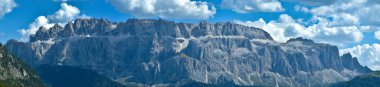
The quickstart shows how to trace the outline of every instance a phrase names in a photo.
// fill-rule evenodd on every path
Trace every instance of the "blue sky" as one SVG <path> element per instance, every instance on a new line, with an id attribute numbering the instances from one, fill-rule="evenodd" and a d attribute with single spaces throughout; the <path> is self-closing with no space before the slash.
<path id="1" fill-rule="evenodd" d="M 270 33 L 275 40 L 281 42 L 285 42 L 288 38 L 301 37 L 308 38 L 321 43 L 326 43 L 338 46 L 342 52 L 350 52 L 357 57 L 363 57 L 359 61 L 374 65 L 380 62 L 380 46 L 377 46 L 380 38 L 380 17 L 375 10 L 380 10 L 380 1 L 368 0 L 306 0 L 302 1 L 296 0 L 0 0 L 0 42 L 5 43 L 10 39 L 14 39 L 22 41 L 27 41 L 27 37 L 35 32 L 36 27 L 43 26 L 48 27 L 56 23 L 63 25 L 68 22 L 78 18 L 105 18 L 117 22 L 125 21 L 130 18 L 151 18 L 155 19 L 160 18 L 180 22 L 198 23 L 200 21 L 206 20 L 212 23 L 229 21 L 249 26 L 261 28 Z M 365 60 L 374 60 L 369 62 Z M 372 66 L 380 68 L 380 66 Z"/>

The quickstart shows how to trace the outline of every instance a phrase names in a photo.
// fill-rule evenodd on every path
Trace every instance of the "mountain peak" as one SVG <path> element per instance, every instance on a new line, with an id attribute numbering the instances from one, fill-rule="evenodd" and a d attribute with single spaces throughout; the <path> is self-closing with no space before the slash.
<path id="1" fill-rule="evenodd" d="M 11 44 L 17 43 L 19 42 L 15 39 L 11 39 L 9 40 L 8 40 L 6 44 L 13 43 Z"/>
<path id="2" fill-rule="evenodd" d="M 40 26 L 38 31 L 45 31 L 49 29 L 43 26 Z"/>
<path id="3" fill-rule="evenodd" d="M 301 37 L 296 37 L 298 38 L 292 38 L 287 41 L 286 42 L 286 43 L 299 41 L 302 42 L 310 43 L 314 43 L 314 41 L 309 39 L 305 39 Z"/>
<path id="4" fill-rule="evenodd" d="M 75 36 L 86 36 L 101 35 L 107 33 L 113 32 L 114 33 L 122 33 L 126 34 L 128 33 L 132 34 L 155 33 L 162 33 L 159 35 L 182 37 L 188 38 L 192 36 L 194 37 L 215 36 L 243 36 L 247 38 L 254 39 L 266 39 L 273 40 L 269 34 L 263 30 L 259 29 L 232 23 L 230 22 L 212 24 L 205 21 L 200 22 L 199 25 L 188 23 L 178 23 L 171 21 L 161 19 L 155 20 L 157 19 L 128 19 L 127 22 L 121 22 L 119 23 L 115 22 L 111 22 L 106 19 L 97 19 L 93 18 L 89 19 L 85 18 L 81 18 L 74 21 L 75 22 L 70 22 L 63 27 L 56 24 L 52 28 L 48 29 L 39 31 L 34 35 L 30 36 L 30 42 L 34 42 L 39 40 L 42 41 L 52 39 L 61 39 L 70 37 Z"/>
<path id="5" fill-rule="evenodd" d="M 162 22 L 163 21 L 167 21 L 169 20 L 157 19 L 159 20 L 153 19 L 143 19 L 131 18 L 133 19 L 129 19 L 128 18 L 127 23 L 149 23 L 161 21 Z"/>
<path id="6" fill-rule="evenodd" d="M 341 56 L 343 66 L 348 69 L 350 70 L 354 70 L 359 72 L 366 73 L 373 71 L 368 68 L 369 67 L 364 66 L 363 68 L 362 64 L 361 66 L 357 58 L 355 57 L 351 57 L 353 56 L 349 53 L 346 53 Z"/>
<path id="7" fill-rule="evenodd" d="M 39 40 L 43 41 L 44 40 L 48 40 L 54 38 L 56 38 L 58 36 L 57 33 L 63 30 L 63 27 L 58 24 L 55 24 L 54 26 L 48 29 L 42 26 L 40 28 L 36 33 L 36 34 L 30 36 L 30 42 L 34 42 Z"/>
<path id="8" fill-rule="evenodd" d="M 343 57 L 352 58 L 352 57 L 351 53 L 345 53 L 341 56 Z"/>
<path id="9" fill-rule="evenodd" d="M 91 22 L 96 21 L 105 22 L 109 22 L 109 20 L 104 18 L 96 19 L 98 18 L 79 18 L 75 20 L 74 19 L 74 23 L 79 22 Z"/>
<path id="10" fill-rule="evenodd" d="M 50 29 L 59 28 L 64 28 L 58 24 L 54 24 L 54 26 Z"/>
<path id="11" fill-rule="evenodd" d="M 209 24 L 209 22 L 204 20 L 199 23 L 201 25 L 205 25 Z"/>

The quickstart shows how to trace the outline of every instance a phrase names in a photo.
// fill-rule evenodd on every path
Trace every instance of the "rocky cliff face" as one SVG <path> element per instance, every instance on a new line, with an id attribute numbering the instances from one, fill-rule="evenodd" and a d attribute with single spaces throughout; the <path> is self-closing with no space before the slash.
<path id="1" fill-rule="evenodd" d="M 39 78 L 36 72 L 30 68 L 27 64 L 24 63 L 13 55 L 1 44 L 0 45 L 0 87 L 43 87 L 43 84 Z"/>
<path id="2" fill-rule="evenodd" d="M 6 46 L 28 63 L 36 67 L 42 64 L 51 64 L 75 66 L 94 70 L 110 78 L 122 83 L 136 83 L 148 85 L 161 84 L 172 84 L 188 80 L 210 84 L 232 84 L 248 86 L 256 85 L 265 86 L 322 86 L 326 84 L 349 80 L 355 76 L 363 74 L 371 71 L 367 67 L 363 67 L 354 59 L 348 54 L 340 57 L 337 47 L 326 44 L 316 43 L 308 39 L 298 38 L 291 39 L 285 43 L 281 43 L 275 42 L 269 34 L 261 29 L 230 23 L 219 23 L 211 24 L 206 22 L 202 22 L 198 24 L 180 23 L 176 23 L 172 21 L 141 19 L 131 19 L 125 22 L 116 23 L 103 19 L 77 19 L 74 23 L 68 23 L 64 28 L 57 25 L 49 29 L 41 28 L 35 35 L 31 36 L 30 42 L 20 42 L 13 40 L 8 41 Z"/>

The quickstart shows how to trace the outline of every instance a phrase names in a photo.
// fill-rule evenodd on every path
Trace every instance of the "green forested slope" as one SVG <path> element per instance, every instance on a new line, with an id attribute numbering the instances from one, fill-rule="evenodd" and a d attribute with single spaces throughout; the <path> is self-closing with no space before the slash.
<path id="1" fill-rule="evenodd" d="M 30 67 L 26 64 L 21 61 L 21 60 L 17 58 L 13 55 L 1 44 L 0 45 L 0 87 L 43 87 L 43 83 L 42 82 L 39 78 L 38 74 Z"/>

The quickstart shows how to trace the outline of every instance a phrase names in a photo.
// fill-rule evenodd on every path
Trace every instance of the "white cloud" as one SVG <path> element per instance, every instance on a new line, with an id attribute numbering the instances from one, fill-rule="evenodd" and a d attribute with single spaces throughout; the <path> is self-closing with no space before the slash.
<path id="1" fill-rule="evenodd" d="M 279 1 L 275 0 L 223 0 L 221 6 L 223 8 L 230 9 L 236 12 L 241 13 L 258 12 L 279 12 L 284 11 L 284 9 Z"/>
<path id="2" fill-rule="evenodd" d="M 77 8 L 73 6 L 69 5 L 66 3 L 62 3 L 60 9 L 52 15 L 44 16 L 40 16 L 36 18 L 34 22 L 31 23 L 27 29 L 25 29 L 17 30 L 20 32 L 21 36 L 20 41 L 28 41 L 30 36 L 31 35 L 35 34 L 41 26 L 48 28 L 52 27 L 55 24 L 59 24 L 62 26 L 71 21 L 75 19 L 75 18 L 87 16 L 83 14 L 82 16 L 79 16 L 80 10 Z"/>
<path id="3" fill-rule="evenodd" d="M 374 37 L 379 40 L 380 40 L 380 31 L 376 31 L 374 34 Z"/>
<path id="4" fill-rule="evenodd" d="M 380 10 L 380 1 L 376 0 L 279 0 L 282 1 L 288 1 L 295 2 L 302 5 L 296 5 L 295 8 L 296 11 L 301 11 L 312 14 L 311 20 L 297 19 L 289 19 L 292 17 L 287 17 L 282 15 L 278 20 L 272 20 L 267 23 L 261 19 L 254 21 L 246 21 L 248 22 L 237 21 L 237 23 L 262 28 L 271 34 L 275 40 L 282 42 L 286 41 L 289 37 L 296 37 L 300 36 L 315 40 L 317 42 L 321 42 L 336 45 L 340 47 L 345 47 L 350 44 L 357 43 L 361 42 L 363 38 L 363 32 L 370 33 L 374 32 L 375 38 L 380 40 L 380 16 L 378 16 L 377 10 Z M 376 70 L 380 70 L 380 44 L 375 44 L 370 45 L 366 44 L 364 45 L 360 45 L 350 48 L 340 50 L 340 54 L 350 52 L 353 56 L 358 58 L 360 63 L 367 66 L 372 69 Z M 308 7 L 304 7 L 303 5 L 309 5 Z"/>
<path id="5" fill-rule="evenodd" d="M 315 34 L 315 36 L 311 39 L 313 39 L 320 42 L 327 43 L 339 46 L 340 47 L 345 47 L 346 44 L 354 43 L 358 43 L 358 42 L 362 41 L 363 37 L 363 35 L 358 28 L 354 26 L 342 27 L 328 27 L 324 26 L 316 25 L 318 27 L 312 26 L 307 29 L 312 29 L 316 31 Z"/>
<path id="6" fill-rule="evenodd" d="M 360 42 L 362 40 L 363 36 L 358 27 L 354 26 L 335 27 L 327 26 L 332 23 L 334 23 L 333 22 L 321 17 L 316 17 L 314 20 L 318 21 L 318 23 L 307 26 L 301 24 L 297 21 L 288 15 L 286 14 L 281 14 L 278 20 L 274 20 L 267 23 L 262 19 L 260 19 L 256 21 L 250 21 L 244 22 L 240 21 L 236 21 L 236 23 L 245 25 L 255 27 L 261 28 L 270 33 L 274 40 L 281 42 L 285 42 L 290 38 L 298 37 L 302 37 L 311 39 L 324 43 L 328 43 L 336 45 L 343 47 L 346 43 Z"/>
<path id="7" fill-rule="evenodd" d="M 341 55 L 345 53 L 351 53 L 353 57 L 357 57 L 361 65 L 368 66 L 368 67 L 373 70 L 380 70 L 380 44 L 375 43 L 375 44 L 370 45 L 368 44 L 360 45 L 350 48 L 340 50 L 340 53 Z"/>
<path id="8" fill-rule="evenodd" d="M 302 8 L 298 6 L 298 10 L 310 13 L 316 18 L 322 18 L 327 20 L 328 21 L 326 25 L 328 27 L 332 27 L 345 28 L 344 31 L 336 31 L 339 32 L 344 32 L 348 33 L 350 32 L 357 38 L 353 39 L 357 42 L 361 41 L 360 37 L 362 37 L 361 32 L 369 32 L 371 33 L 377 31 L 380 31 L 380 16 L 378 16 L 378 12 L 375 11 L 380 10 L 380 3 L 379 1 L 369 0 L 337 0 L 335 3 L 329 4 L 322 6 L 311 8 L 307 10 L 302 10 Z M 380 33 L 376 32 L 374 37 L 380 39 Z M 339 41 L 342 39 L 336 39 Z M 351 44 L 347 42 L 346 42 L 346 44 Z"/>
<path id="9" fill-rule="evenodd" d="M 53 24 L 48 23 L 48 19 L 44 16 L 40 16 L 36 18 L 34 22 L 29 25 L 28 29 L 22 29 L 18 31 L 20 32 L 22 36 L 21 35 L 20 41 L 28 41 L 30 35 L 35 34 L 41 26 L 48 27 L 52 27 Z"/>
<path id="10" fill-rule="evenodd" d="M 222 0 L 222 2 L 221 7 L 224 8 L 231 9 L 236 12 L 240 13 L 259 12 L 281 12 L 285 10 L 282 6 L 280 1 L 287 2 L 293 2 L 304 5 L 315 6 L 330 5 L 335 3 L 339 1 L 340 0 Z M 304 8 L 300 9 L 303 10 L 307 10 Z"/>
<path id="11" fill-rule="evenodd" d="M 302 11 L 310 13 L 313 15 L 311 19 L 306 21 L 306 22 L 302 19 L 294 19 L 288 15 L 281 15 L 279 19 L 270 21 L 267 23 L 261 19 L 254 21 L 246 21 L 248 22 L 237 21 L 237 23 L 255 27 L 261 28 L 269 32 L 276 41 L 283 42 L 287 41 L 290 38 L 298 37 L 302 37 L 312 39 L 318 42 L 327 43 L 340 46 L 338 47 L 345 47 L 345 45 L 352 43 L 356 43 L 362 41 L 363 38 L 362 29 L 369 30 L 375 30 L 367 28 L 375 28 L 371 26 L 367 27 L 361 25 L 361 18 L 356 15 L 349 13 L 344 12 L 342 13 L 335 13 L 339 10 L 332 9 L 328 6 L 321 6 L 311 9 L 304 7 L 300 5 L 296 5 L 295 8 L 296 11 Z M 238 12 L 242 13 L 246 13 L 252 11 L 244 8 L 250 5 L 254 5 L 256 3 L 260 3 L 260 0 L 258 1 L 253 0 L 249 1 L 241 0 L 224 0 L 224 7 L 228 7 Z M 305 1 L 293 0 L 281 0 L 284 1 L 288 1 L 295 2 L 306 5 L 335 5 L 335 3 L 341 3 L 340 1 L 322 0 L 309 0 Z M 348 5 L 339 7 L 342 8 L 346 8 L 351 7 Z M 279 2 L 275 0 L 269 0 L 267 1 Z M 273 5 L 270 7 L 277 7 L 277 5 Z M 253 4 L 251 2 L 255 2 Z"/>
<path id="12" fill-rule="evenodd" d="M 313 36 L 313 33 L 305 28 L 305 27 L 295 22 L 295 21 L 293 18 L 286 14 L 281 14 L 279 20 L 275 21 L 271 21 L 267 23 L 261 18 L 259 20 L 255 21 L 249 21 L 245 22 L 239 21 L 235 21 L 236 23 L 254 27 L 261 28 L 269 33 L 270 33 L 274 40 L 281 42 L 285 42 L 289 39 L 293 37 L 301 37 L 309 38 Z"/>
<path id="13" fill-rule="evenodd" d="M 299 3 L 305 5 L 316 6 L 325 5 L 329 5 L 334 3 L 339 0 L 279 0 L 282 1 L 287 1 Z"/>
<path id="14" fill-rule="evenodd" d="M 296 5 L 295 8 L 296 11 L 301 11 L 312 14 L 312 19 L 304 21 L 304 19 L 296 19 L 296 25 L 298 24 L 305 27 L 306 30 L 307 31 L 311 32 L 311 38 L 310 35 L 306 36 L 297 33 L 291 34 L 297 31 L 298 32 L 304 32 L 301 27 L 288 30 L 289 26 L 282 26 L 288 24 L 278 21 L 271 21 L 264 26 L 272 26 L 266 29 L 269 32 L 274 31 L 278 31 L 278 33 L 271 33 L 279 36 L 275 36 L 279 39 L 277 40 L 283 41 L 290 37 L 296 36 L 309 37 L 314 40 L 331 44 L 338 45 L 341 47 L 348 44 L 352 44 L 352 42 L 358 42 L 362 41 L 363 37 L 362 31 L 363 32 L 371 33 L 376 31 L 380 31 L 380 17 L 376 11 L 376 10 L 380 10 L 380 2 L 372 0 L 338 0 L 334 1 L 322 0 L 323 1 L 317 0 L 308 0 L 304 1 L 294 0 L 279 0 L 282 1 L 294 1 L 300 4 L 307 5 L 316 5 L 308 8 L 301 5 Z M 380 39 L 380 33 L 374 35 Z M 282 32 L 282 30 L 284 35 L 277 35 Z M 286 35 L 289 31 L 291 35 Z M 274 29 L 273 27 L 276 26 Z"/>
<path id="15" fill-rule="evenodd" d="M 379 26 L 380 24 L 380 16 L 378 16 L 378 12 L 375 11 L 380 10 L 380 4 L 369 0 L 350 0 L 348 1 L 342 1 L 329 5 L 312 8 L 309 12 L 316 16 L 327 17 L 331 17 L 332 19 L 333 20 L 338 22 L 332 25 L 362 25 L 367 26 L 365 25 L 372 26 Z"/>
<path id="16" fill-rule="evenodd" d="M 331 21 L 327 26 L 332 27 L 351 27 L 353 26 L 357 28 L 362 32 L 372 32 L 379 31 L 380 29 L 380 16 L 378 16 L 378 12 L 375 11 L 380 10 L 380 1 L 372 0 L 336 0 L 334 3 L 316 7 L 310 8 L 306 8 L 301 6 L 297 6 L 295 7 L 297 11 L 301 11 L 305 12 L 310 13 L 315 17 L 323 18 L 328 19 Z M 310 0 L 313 1 L 315 0 Z"/>
<path id="17" fill-rule="evenodd" d="M 151 17 L 169 18 L 186 19 L 207 19 L 213 16 L 216 12 L 216 10 L 214 6 L 209 6 L 207 2 L 196 1 L 186 0 L 109 0 L 109 1 L 114 7 L 120 11 L 125 13 L 129 13 L 136 17 L 144 18 Z"/>
<path id="18" fill-rule="evenodd" d="M 61 6 L 61 8 L 55 13 L 53 15 L 49 15 L 48 18 L 50 22 L 55 23 L 67 23 L 67 22 L 72 20 L 76 18 L 79 15 L 80 11 L 79 9 L 73 6 L 71 6 L 66 3 L 62 3 Z"/>
<path id="19" fill-rule="evenodd" d="M 17 5 L 14 1 L 15 0 L 0 0 L 0 19 L 6 14 L 12 11 L 14 7 L 18 6 Z"/>

